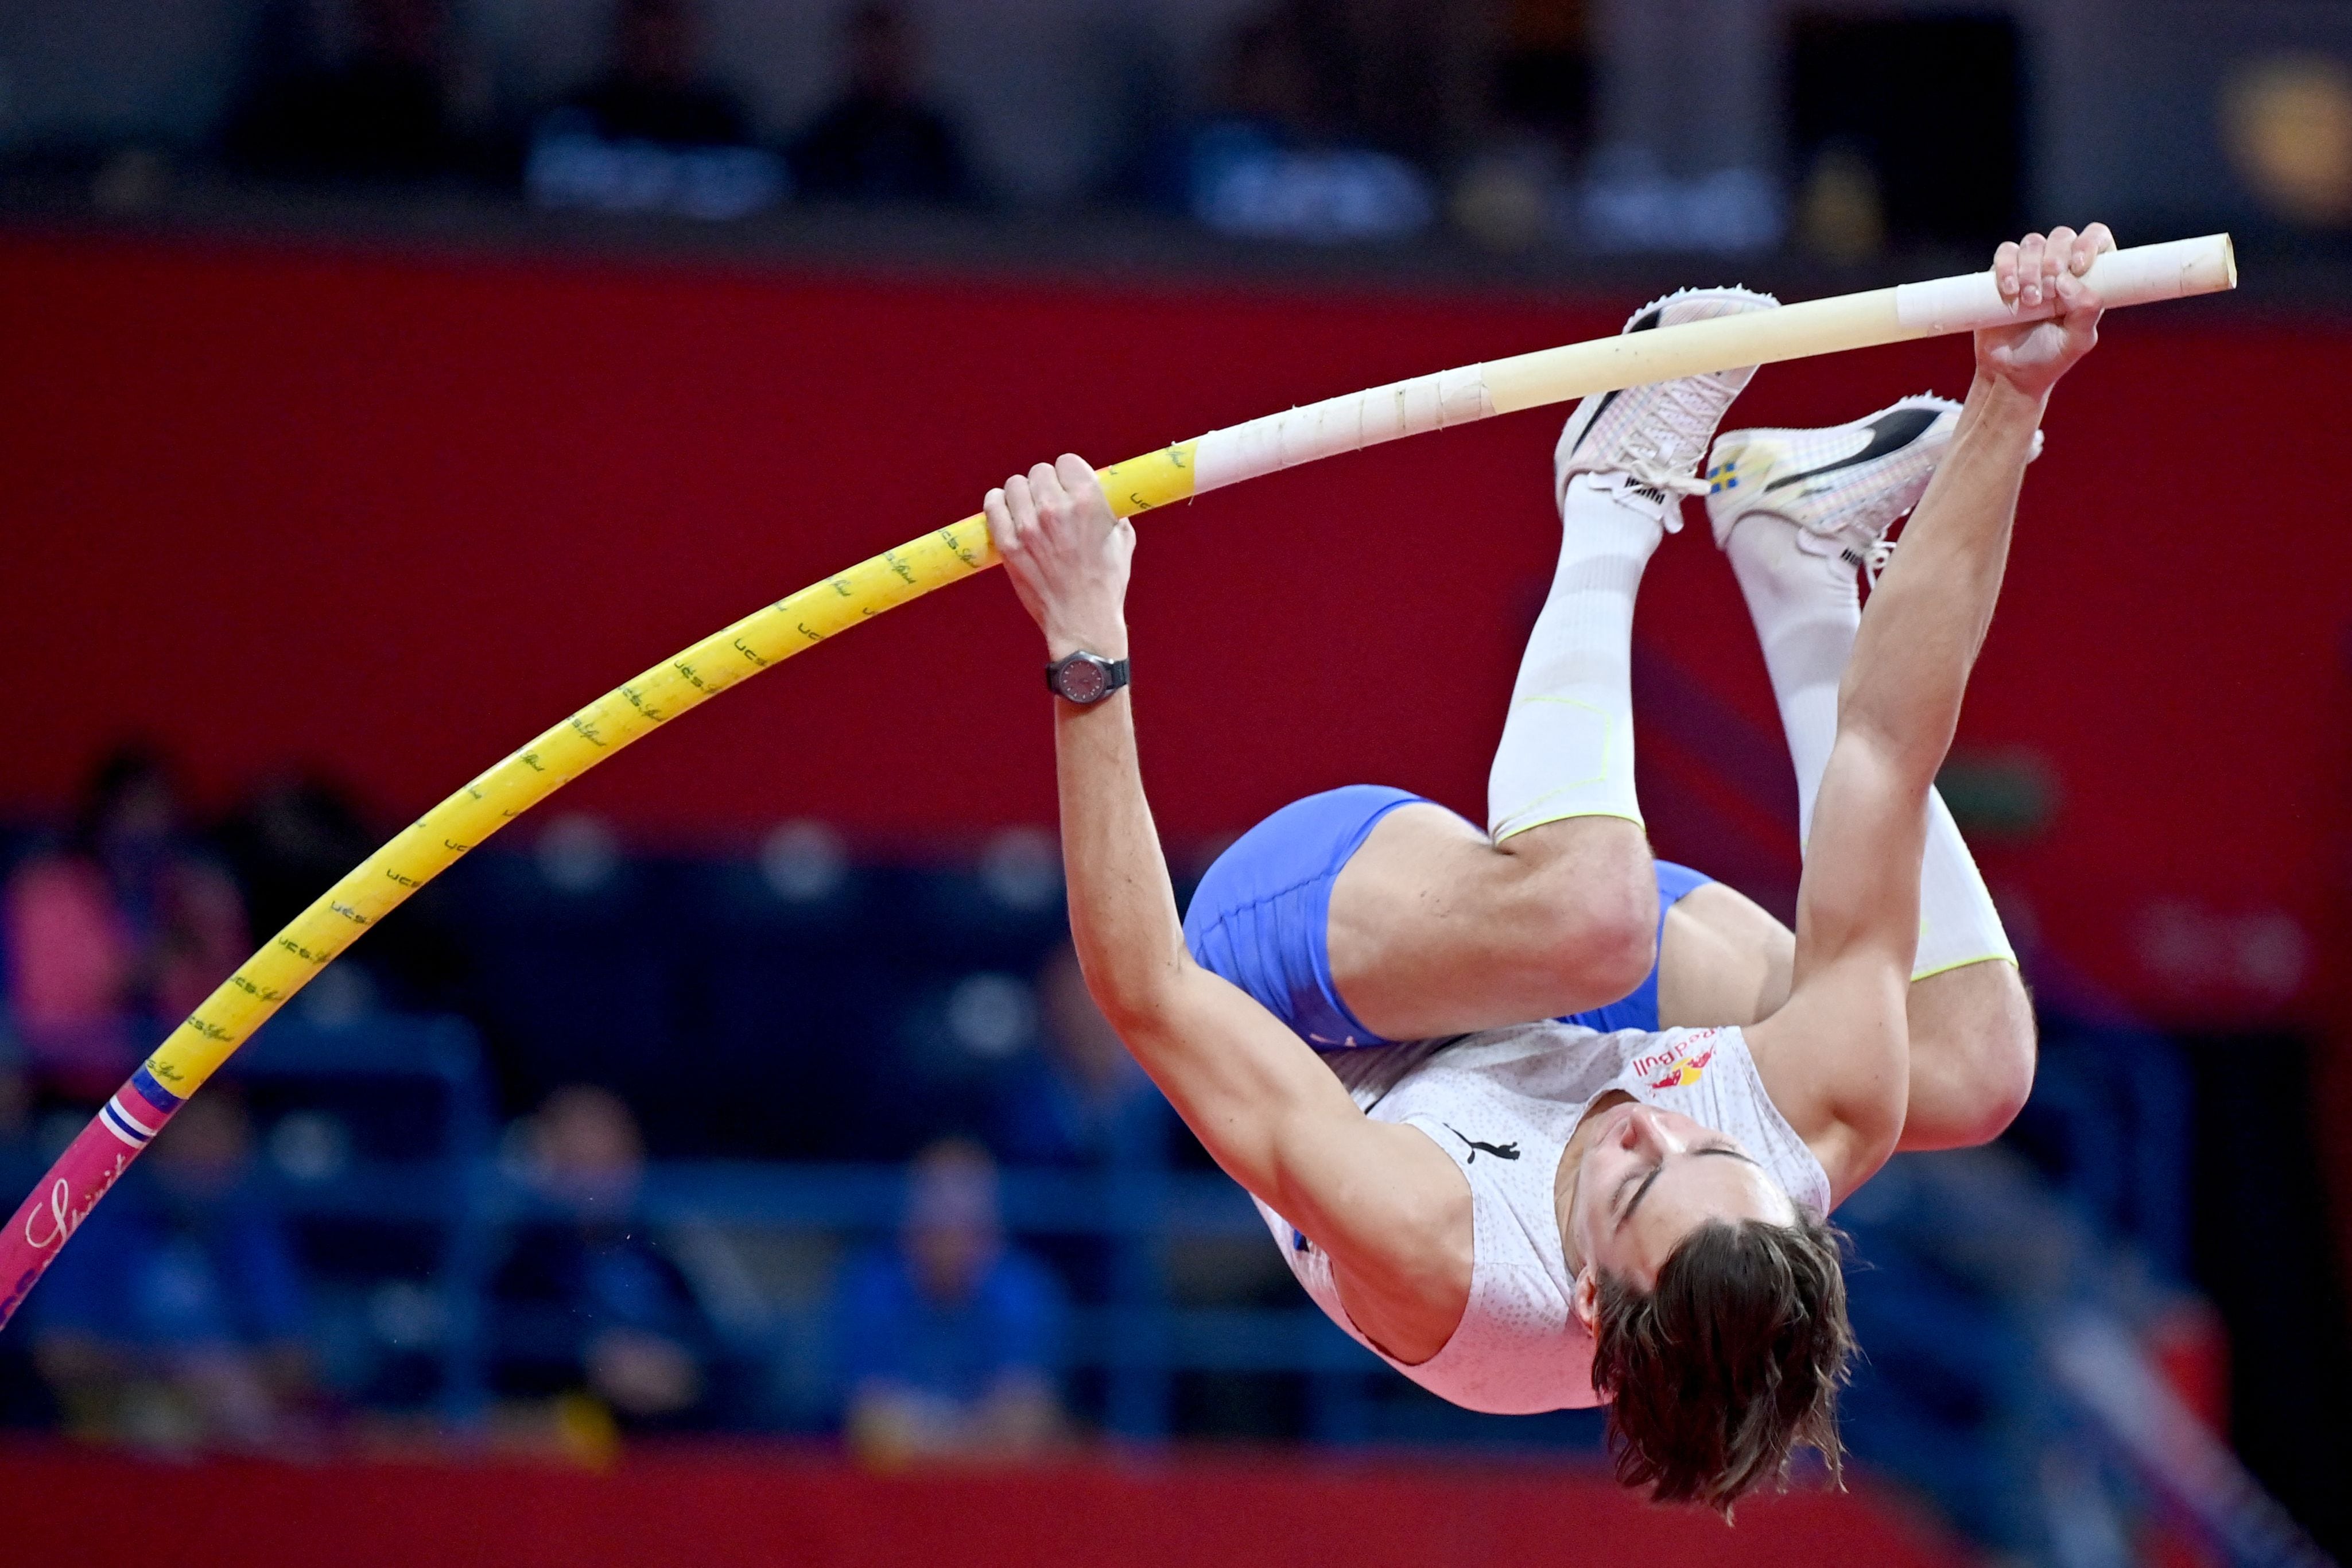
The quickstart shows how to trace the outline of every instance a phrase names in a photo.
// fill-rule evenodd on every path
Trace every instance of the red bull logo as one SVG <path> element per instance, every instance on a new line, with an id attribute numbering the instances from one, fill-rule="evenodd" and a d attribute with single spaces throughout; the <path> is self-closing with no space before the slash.
<path id="1" fill-rule="evenodd" d="M 1706 1051 L 1695 1055 L 1682 1057 L 1660 1078 L 1652 1081 L 1649 1086 L 1655 1090 L 1691 1087 L 1697 1082 L 1711 1061 L 1714 1053 L 1711 1047 Z"/>
<path id="2" fill-rule="evenodd" d="M 1691 1034 L 1678 1043 L 1682 1048 L 1675 1054 L 1661 1051 L 1634 1058 L 1632 1066 L 1651 1089 L 1661 1090 L 1689 1087 L 1698 1082 L 1716 1053 L 1711 1040 L 1718 1031 L 1711 1028 Z"/>

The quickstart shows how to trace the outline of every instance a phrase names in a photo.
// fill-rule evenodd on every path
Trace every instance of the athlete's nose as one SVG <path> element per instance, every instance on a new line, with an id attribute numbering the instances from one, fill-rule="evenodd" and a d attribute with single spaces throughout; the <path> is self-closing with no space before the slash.
<path id="1" fill-rule="evenodd" d="M 1620 1146 L 1631 1151 L 1643 1152 L 1657 1146 L 1664 1141 L 1663 1130 L 1655 1111 L 1649 1107 L 1637 1105 L 1629 1108 L 1619 1135 Z"/>

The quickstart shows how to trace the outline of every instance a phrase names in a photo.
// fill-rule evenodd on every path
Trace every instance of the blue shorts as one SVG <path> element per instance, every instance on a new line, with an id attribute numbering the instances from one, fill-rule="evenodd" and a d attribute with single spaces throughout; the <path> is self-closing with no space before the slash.
<path id="1" fill-rule="evenodd" d="M 1195 891 L 1183 924 L 1187 944 L 1195 961 L 1244 990 L 1315 1047 L 1336 1048 L 1391 1043 L 1362 1026 L 1337 993 L 1327 952 L 1330 891 L 1341 869 L 1385 815 L 1424 797 L 1388 786 L 1351 785 L 1307 797 L 1277 811 L 1241 837 L 1216 860 Z M 1654 1032 L 1659 1028 L 1657 967 L 1631 994 L 1604 1006 L 1567 1016 L 1564 1021 L 1607 1032 L 1631 1028 Z M 1682 866 L 1657 860 L 1661 940 L 1666 909 L 1709 878 Z"/>

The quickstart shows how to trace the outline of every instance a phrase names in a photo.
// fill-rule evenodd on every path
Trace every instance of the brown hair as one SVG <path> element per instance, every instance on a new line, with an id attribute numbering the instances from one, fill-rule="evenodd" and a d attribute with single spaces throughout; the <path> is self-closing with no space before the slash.
<path id="1" fill-rule="evenodd" d="M 1605 1273 L 1601 1281 L 1591 1378 L 1596 1391 L 1612 1399 L 1610 1439 L 1617 1478 L 1630 1487 L 1650 1486 L 1655 1502 L 1699 1502 L 1729 1516 L 1736 1500 L 1769 1478 L 1785 1487 L 1790 1455 L 1801 1445 L 1821 1452 L 1834 1486 L 1842 1474 L 1835 1398 L 1853 1348 L 1841 1265 L 1843 1234 L 1800 1207 L 1795 1224 L 1709 1220 L 1681 1239 L 1659 1269 L 1654 1288 L 1646 1292 Z"/>

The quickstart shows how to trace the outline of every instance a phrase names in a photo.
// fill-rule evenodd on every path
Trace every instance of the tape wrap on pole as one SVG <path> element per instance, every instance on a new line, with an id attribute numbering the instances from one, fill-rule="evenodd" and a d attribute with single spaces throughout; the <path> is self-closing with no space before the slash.
<path id="1" fill-rule="evenodd" d="M 745 616 L 567 716 L 434 807 L 334 885 L 244 963 L 156 1048 L 24 1200 L 0 1240 L 0 1327 L 5 1325 L 79 1225 L 173 1114 L 274 1013 L 378 921 L 504 826 L 609 756 L 746 679 L 890 609 L 999 563 L 982 519 L 975 516 L 891 549 Z M 1414 434 L 1657 380 L 1824 353 L 2049 314 L 2001 307 L 1988 274 L 1975 274 L 1574 344 L 1402 381 L 1231 426 L 1098 471 L 1115 511 L 1129 517 L 1248 479 Z M 2116 306 L 2234 288 L 2235 269 L 2226 235 L 2107 254 L 2090 276 Z"/>

